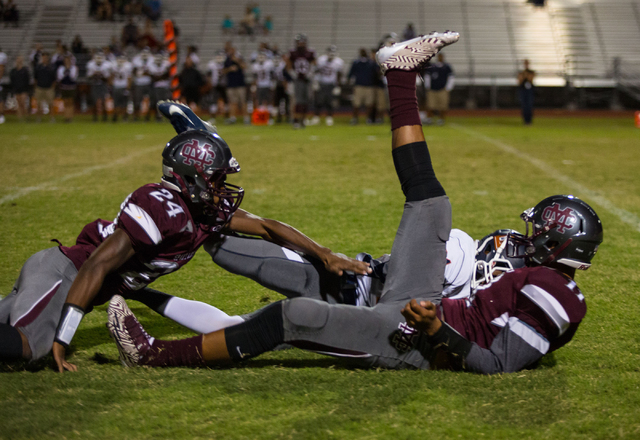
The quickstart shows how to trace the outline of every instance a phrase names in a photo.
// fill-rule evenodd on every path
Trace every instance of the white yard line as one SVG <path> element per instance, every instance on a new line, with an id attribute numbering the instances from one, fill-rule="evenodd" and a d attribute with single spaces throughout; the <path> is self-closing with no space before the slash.
<path id="1" fill-rule="evenodd" d="M 453 123 L 449 125 L 455 129 L 464 133 L 493 145 L 503 151 L 526 161 L 547 175 L 559 181 L 568 187 L 582 198 L 584 198 L 598 205 L 616 216 L 623 222 L 633 227 L 636 231 L 640 232 L 640 218 L 634 214 L 623 209 L 619 208 L 606 198 L 596 192 L 591 190 L 555 169 L 550 167 L 548 164 L 521 151 L 497 139 L 492 138 L 472 129 Z"/>
<path id="2" fill-rule="evenodd" d="M 35 186 L 22 188 L 10 194 L 3 196 L 0 200 L 0 205 L 15 200 L 32 192 L 47 190 L 64 182 L 79 177 L 85 176 L 97 171 L 106 169 L 121 165 L 137 157 L 145 155 L 153 152 L 157 152 L 161 151 L 162 146 L 155 146 L 140 150 L 137 151 L 128 155 L 104 164 L 88 167 L 78 172 L 65 175 L 56 179 L 45 182 Z"/>

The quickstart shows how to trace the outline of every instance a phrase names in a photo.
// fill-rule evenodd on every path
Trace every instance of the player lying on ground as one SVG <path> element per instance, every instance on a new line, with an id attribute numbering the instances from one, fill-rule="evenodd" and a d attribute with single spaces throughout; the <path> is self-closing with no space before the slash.
<path id="1" fill-rule="evenodd" d="M 388 267 L 389 253 L 375 260 L 367 254 L 361 253 L 356 258 L 370 263 L 373 270 L 371 274 L 339 276 L 329 272 L 319 263 L 311 258 L 264 240 L 237 236 L 226 236 L 211 247 L 204 246 L 215 262 L 227 271 L 250 278 L 267 288 L 280 293 L 288 298 L 302 297 L 316 299 L 335 304 L 345 304 L 370 307 L 377 303 L 384 287 Z M 488 235 L 476 243 L 469 235 L 458 229 L 452 229 L 446 245 L 446 263 L 444 276 L 445 284 L 442 291 L 442 298 L 468 299 L 478 286 L 489 283 L 504 273 L 526 266 L 523 257 L 509 257 L 507 252 L 514 253 L 512 247 L 507 245 L 507 235 L 513 230 L 503 229 Z M 136 298 L 162 315 L 199 334 L 210 333 L 244 321 L 245 317 L 236 315 L 232 316 L 209 304 L 173 296 L 146 287 Z"/>
<path id="2" fill-rule="evenodd" d="M 363 275 L 370 270 L 367 264 L 341 256 L 316 243 L 292 227 L 274 220 L 263 219 L 238 208 L 243 196 L 242 188 L 225 183 L 227 175 L 238 172 L 240 168 L 224 139 L 205 128 L 201 130 L 187 130 L 169 141 L 163 152 L 163 183 L 145 185 L 127 196 L 114 223 L 99 219 L 85 226 L 75 246 L 52 248 L 36 253 L 26 262 L 12 292 L 0 302 L 0 361 L 20 359 L 37 360 L 52 351 L 60 372 L 65 369 L 75 371 L 76 367 L 65 360 L 65 351 L 85 314 L 118 293 L 128 298 L 141 300 L 145 293 L 139 291 L 160 276 L 173 272 L 188 263 L 202 244 L 219 240 L 222 233 L 238 232 L 259 237 L 312 256 L 323 263 L 328 271 L 340 275 L 347 269 Z M 169 105 L 167 114 L 181 111 L 179 107 Z"/>
<path id="3" fill-rule="evenodd" d="M 108 310 L 110 331 L 119 348 L 121 359 L 127 365 L 163 366 L 220 364 L 252 358 L 283 343 L 335 356 L 347 356 L 358 360 L 361 366 L 429 369 L 438 353 L 448 356 L 448 367 L 484 373 L 509 372 L 531 366 L 545 354 L 566 344 L 573 336 L 586 311 L 584 299 L 573 280 L 576 268 L 586 269 L 602 240 L 602 226 L 596 214 L 586 203 L 570 196 L 552 196 L 524 213 L 527 224 L 527 236 L 510 235 L 509 240 L 525 247 L 528 266 L 506 274 L 478 291 L 473 302 L 468 304 L 463 300 L 441 299 L 445 261 L 445 242 L 449 235 L 451 218 L 449 201 L 433 170 L 429 153 L 421 128 L 415 91 L 416 72 L 442 47 L 457 41 L 459 34 L 448 32 L 419 38 L 381 49 L 377 57 L 388 79 L 392 129 L 392 152 L 396 169 L 406 200 L 402 219 L 393 244 L 386 281 L 380 301 L 373 307 L 353 307 L 304 298 L 289 299 L 272 304 L 256 312 L 246 321 L 223 330 L 178 341 L 159 341 L 147 334 L 120 297 L 114 297 Z M 530 236 L 528 232 L 529 223 L 534 225 Z"/>

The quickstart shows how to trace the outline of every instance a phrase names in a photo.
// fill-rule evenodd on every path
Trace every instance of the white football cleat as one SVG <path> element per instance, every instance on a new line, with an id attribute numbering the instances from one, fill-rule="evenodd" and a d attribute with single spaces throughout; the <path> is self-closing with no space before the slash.
<path id="1" fill-rule="evenodd" d="M 129 308 L 122 296 L 114 295 L 110 301 L 107 311 L 108 317 L 107 327 L 118 348 L 120 360 L 123 366 L 128 367 L 134 367 L 139 365 L 142 355 L 141 351 L 147 352 L 152 342 Z"/>
<path id="2" fill-rule="evenodd" d="M 331 116 L 327 116 L 325 120 L 326 126 L 333 126 L 334 124 L 334 120 Z"/>
<path id="3" fill-rule="evenodd" d="M 381 68 L 383 75 L 387 70 L 396 69 L 408 71 L 417 70 L 437 54 L 442 48 L 458 41 L 461 36 L 456 32 L 447 31 L 443 33 L 434 33 L 401 42 L 379 49 L 376 55 L 376 59 Z"/>

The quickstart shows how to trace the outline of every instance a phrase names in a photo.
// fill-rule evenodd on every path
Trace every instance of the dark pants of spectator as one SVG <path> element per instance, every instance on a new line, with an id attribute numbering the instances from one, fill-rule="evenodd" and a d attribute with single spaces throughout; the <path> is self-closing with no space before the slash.
<path id="1" fill-rule="evenodd" d="M 534 98 L 534 88 L 519 88 L 519 94 L 521 105 L 523 122 L 526 124 L 531 124 L 533 116 Z"/>
<path id="2" fill-rule="evenodd" d="M 281 122 L 281 118 L 283 114 L 285 115 L 287 122 L 290 118 L 290 96 L 286 93 L 286 89 L 284 85 L 278 84 L 276 87 L 274 97 L 274 106 L 278 112 L 277 115 L 277 122 Z M 283 105 L 283 111 L 280 110 L 281 102 Z"/>

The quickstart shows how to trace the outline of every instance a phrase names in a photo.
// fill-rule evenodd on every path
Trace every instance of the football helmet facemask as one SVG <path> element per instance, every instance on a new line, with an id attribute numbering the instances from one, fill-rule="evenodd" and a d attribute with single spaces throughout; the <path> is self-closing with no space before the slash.
<path id="1" fill-rule="evenodd" d="M 603 240 L 603 229 L 600 219 L 593 209 L 585 202 L 571 195 L 556 195 L 545 199 L 532 208 L 526 210 L 520 215 L 526 225 L 526 235 L 511 233 L 508 239 L 517 247 L 523 248 L 524 252 L 520 255 L 512 254 L 511 257 L 520 256 L 526 257 L 527 266 L 559 264 L 582 270 L 588 269 L 594 256 Z M 528 233 L 531 224 L 531 235 Z"/>
<path id="2" fill-rule="evenodd" d="M 490 283 L 495 279 L 505 273 L 525 266 L 525 261 L 524 257 L 510 257 L 509 254 L 516 255 L 522 253 L 522 250 L 514 249 L 514 244 L 507 239 L 511 233 L 519 233 L 510 229 L 500 229 L 486 236 L 477 242 L 474 277 L 471 282 L 472 290 L 481 285 Z"/>
<path id="3" fill-rule="evenodd" d="M 175 137 L 167 143 L 162 154 L 163 158 L 163 172 L 162 183 L 165 187 L 179 192 L 191 207 L 193 204 L 197 211 L 201 211 L 208 218 L 205 224 L 214 223 L 211 227 L 218 228 L 228 222 L 241 203 L 245 191 L 241 187 L 225 183 L 226 175 L 241 171 L 237 161 L 232 155 L 227 143 L 217 134 L 202 130 L 188 130 Z"/>

